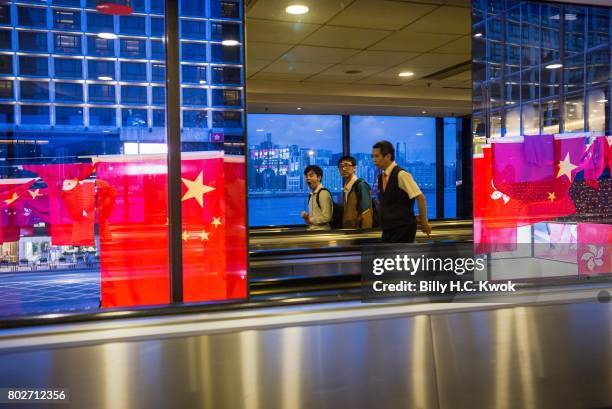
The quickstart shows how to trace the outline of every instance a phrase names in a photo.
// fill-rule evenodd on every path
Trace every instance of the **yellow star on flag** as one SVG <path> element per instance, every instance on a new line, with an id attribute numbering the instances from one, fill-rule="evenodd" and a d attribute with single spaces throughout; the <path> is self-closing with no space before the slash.
<path id="1" fill-rule="evenodd" d="M 182 201 L 184 201 L 194 197 L 200 206 L 203 207 L 203 195 L 211 191 L 215 190 L 215 188 L 209 186 L 203 185 L 203 173 L 202 170 L 194 181 L 184 178 L 182 178 L 183 183 L 185 184 L 188 190 L 182 198 Z"/>
<path id="2" fill-rule="evenodd" d="M 548 195 L 548 201 L 549 199 L 552 203 L 556 198 L 555 193 L 553 192 L 549 192 Z"/>
<path id="3" fill-rule="evenodd" d="M 40 189 L 39 189 L 32 190 L 28 190 L 33 200 L 40 196 L 43 196 L 43 194 L 39 193 Z"/>
<path id="4" fill-rule="evenodd" d="M 572 181 L 572 171 L 577 168 L 577 166 L 572 164 L 570 160 L 570 156 L 569 152 L 568 152 L 563 160 L 559 162 L 559 171 L 557 175 L 557 178 L 562 177 L 563 175 L 567 176 L 570 182 Z"/>
<path id="5" fill-rule="evenodd" d="M 9 205 L 16 201 L 19 197 L 17 193 L 15 191 L 11 197 L 11 198 L 4 200 L 5 204 L 8 205 Z"/>
<path id="6" fill-rule="evenodd" d="M 182 238 L 184 241 L 188 241 L 189 237 L 189 235 L 187 231 L 188 230 L 184 230 L 183 235 L 182 233 Z"/>
<path id="7" fill-rule="evenodd" d="M 215 226 L 215 228 L 222 224 L 220 217 L 213 217 L 213 220 L 211 224 Z"/>
<path id="8" fill-rule="evenodd" d="M 209 233 L 204 230 L 203 229 L 200 235 L 201 242 L 202 241 L 207 240 L 207 241 L 209 240 L 208 235 L 209 237 Z"/>

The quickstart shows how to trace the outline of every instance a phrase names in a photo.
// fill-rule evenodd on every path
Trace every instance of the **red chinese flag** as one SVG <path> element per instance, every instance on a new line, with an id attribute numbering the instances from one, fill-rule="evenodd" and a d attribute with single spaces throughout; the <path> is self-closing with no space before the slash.
<path id="1" fill-rule="evenodd" d="M 226 216 L 226 243 L 227 259 L 226 263 L 227 285 L 227 298 L 245 298 L 247 294 L 247 262 L 246 197 L 245 156 L 226 156 L 225 160 Z"/>
<path id="2" fill-rule="evenodd" d="M 217 300 L 227 299 L 226 255 L 226 231 L 224 161 L 222 152 L 198 152 L 183 155 L 181 167 L 182 175 L 182 209 L 183 291 L 183 298 L 185 302 Z"/>
<path id="3" fill-rule="evenodd" d="M 95 197 L 91 188 L 73 190 L 75 186 L 89 177 L 93 171 L 93 165 L 89 163 L 71 164 L 25 165 L 23 168 L 39 175 L 47 186 L 48 200 L 49 205 L 50 231 L 51 240 L 53 245 L 94 245 L 94 235 L 93 222 L 83 216 L 75 220 L 71 216 L 71 210 L 75 212 L 75 208 L 68 210 L 70 206 L 89 203 Z M 81 208 L 81 215 L 88 210 L 93 213 L 92 207 Z"/>
<path id="4" fill-rule="evenodd" d="M 604 274 L 612 273 L 612 224 L 606 224 L 578 223 L 577 235 L 578 245 L 578 250 L 577 254 L 578 258 L 578 271 L 581 275 Z"/>
<path id="5" fill-rule="evenodd" d="M 19 240 L 21 227 L 31 227 L 28 225 L 24 225 L 24 199 L 29 196 L 28 189 L 35 183 L 36 179 L 30 178 L 24 179 L 6 179 L 0 180 L 0 243 L 9 242 L 14 242 Z"/>
<path id="6" fill-rule="evenodd" d="M 597 190 L 599 189 L 598 179 L 602 174 L 604 170 L 608 165 L 607 161 L 608 149 L 608 142 L 605 136 L 600 136 L 595 138 L 588 147 L 587 151 L 585 153 L 581 166 L 584 171 L 584 179 L 587 185 Z"/>
<path id="7" fill-rule="evenodd" d="M 106 188 L 104 208 L 99 210 L 100 214 L 105 211 L 106 233 L 100 236 L 100 263 L 102 307 L 121 307 L 143 305 L 165 304 L 169 302 L 167 199 L 167 190 L 166 159 L 159 156 L 139 156 L 131 157 L 119 156 L 113 157 L 99 158 L 96 167 L 97 184 Z"/>

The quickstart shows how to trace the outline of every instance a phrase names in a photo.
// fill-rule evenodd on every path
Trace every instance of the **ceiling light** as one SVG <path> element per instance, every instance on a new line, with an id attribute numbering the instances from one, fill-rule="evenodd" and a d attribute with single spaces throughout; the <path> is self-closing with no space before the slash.
<path id="1" fill-rule="evenodd" d="M 264 129 L 256 129 L 256 132 L 264 132 Z"/>
<path id="2" fill-rule="evenodd" d="M 577 18 L 576 14 L 565 14 L 565 20 L 568 21 L 573 21 L 577 20 Z"/>
<path id="3" fill-rule="evenodd" d="M 98 80 L 105 81 L 111 81 L 112 79 L 112 77 L 106 76 L 100 76 L 99 75 Z"/>
<path id="4" fill-rule="evenodd" d="M 323 132 L 323 129 L 316 129 L 315 132 Z"/>
<path id="5" fill-rule="evenodd" d="M 555 69 L 562 68 L 563 66 L 563 65 L 559 63 L 554 63 L 556 64 L 550 64 L 545 67 L 547 69 Z"/>
<path id="6" fill-rule="evenodd" d="M 401 72 L 397 75 L 400 77 L 409 77 L 414 75 L 414 73 L 413 72 L 405 71 L 406 72 Z"/>
<path id="7" fill-rule="evenodd" d="M 302 107 L 297 107 L 298 112 L 300 110 L 302 110 Z"/>
<path id="8" fill-rule="evenodd" d="M 235 46 L 239 44 L 240 43 L 236 40 L 223 40 L 222 43 L 222 45 L 227 46 Z"/>
<path id="9" fill-rule="evenodd" d="M 426 114 L 428 112 L 426 111 L 422 111 L 422 114 Z"/>
<path id="10" fill-rule="evenodd" d="M 113 33 L 103 32 L 96 35 L 100 38 L 105 39 L 115 39 L 119 37 L 115 34 Z"/>
<path id="11" fill-rule="evenodd" d="M 417 135 L 415 136 L 423 136 L 424 134 L 420 132 L 415 134 Z"/>
<path id="12" fill-rule="evenodd" d="M 200 80 L 199 83 L 202 84 L 206 84 L 206 80 Z"/>
<path id="13" fill-rule="evenodd" d="M 305 14 L 309 12 L 309 8 L 307 6 L 303 5 L 291 5 L 286 8 L 286 12 L 290 14 L 298 15 Z"/>
<path id="14" fill-rule="evenodd" d="M 599 103 L 606 103 L 609 101 L 606 99 L 601 99 L 595 102 Z"/>
<path id="15" fill-rule="evenodd" d="M 474 34 L 474 37 L 477 38 L 482 37 L 482 33 L 478 33 Z"/>

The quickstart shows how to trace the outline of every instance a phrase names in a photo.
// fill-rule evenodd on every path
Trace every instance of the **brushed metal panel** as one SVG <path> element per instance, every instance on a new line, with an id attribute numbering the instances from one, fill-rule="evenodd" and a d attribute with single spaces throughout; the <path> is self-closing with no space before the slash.
<path id="1" fill-rule="evenodd" d="M 0 354 L 0 386 L 65 387 L 71 390 L 71 407 L 104 408 L 288 408 L 372 408 L 377 407 L 438 408 L 429 316 L 414 316 L 331 324 L 295 326 L 261 330 L 251 330 L 222 334 L 100 344 Z"/>
<path id="2" fill-rule="evenodd" d="M 583 303 L 550 306 L 522 307 L 506 309 L 438 315 L 432 316 L 432 328 L 440 402 L 440 408 L 499 409 L 528 408 L 546 409 L 575 408 L 602 408 L 612 406 L 612 303 Z"/>

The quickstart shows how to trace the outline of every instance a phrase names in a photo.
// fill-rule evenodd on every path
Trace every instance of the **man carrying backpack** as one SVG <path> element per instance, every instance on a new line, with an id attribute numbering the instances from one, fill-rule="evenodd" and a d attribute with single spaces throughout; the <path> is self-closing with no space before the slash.
<path id="1" fill-rule="evenodd" d="M 321 182 L 323 175 L 322 169 L 318 166 L 314 165 L 310 165 L 305 168 L 304 173 L 306 181 L 310 188 L 308 204 L 309 213 L 302 211 L 301 216 L 308 225 L 308 230 L 328 230 L 331 228 L 330 224 L 332 220 L 333 210 L 333 200 L 330 192 L 322 186 Z"/>
<path id="2" fill-rule="evenodd" d="M 343 178 L 344 182 L 343 194 L 344 193 L 342 225 L 343 228 L 352 228 L 365 229 L 372 228 L 373 224 L 373 205 L 369 186 L 365 180 L 357 177 L 355 173 L 356 161 L 352 156 L 343 156 L 338 162 L 338 166 L 340 174 Z"/>

